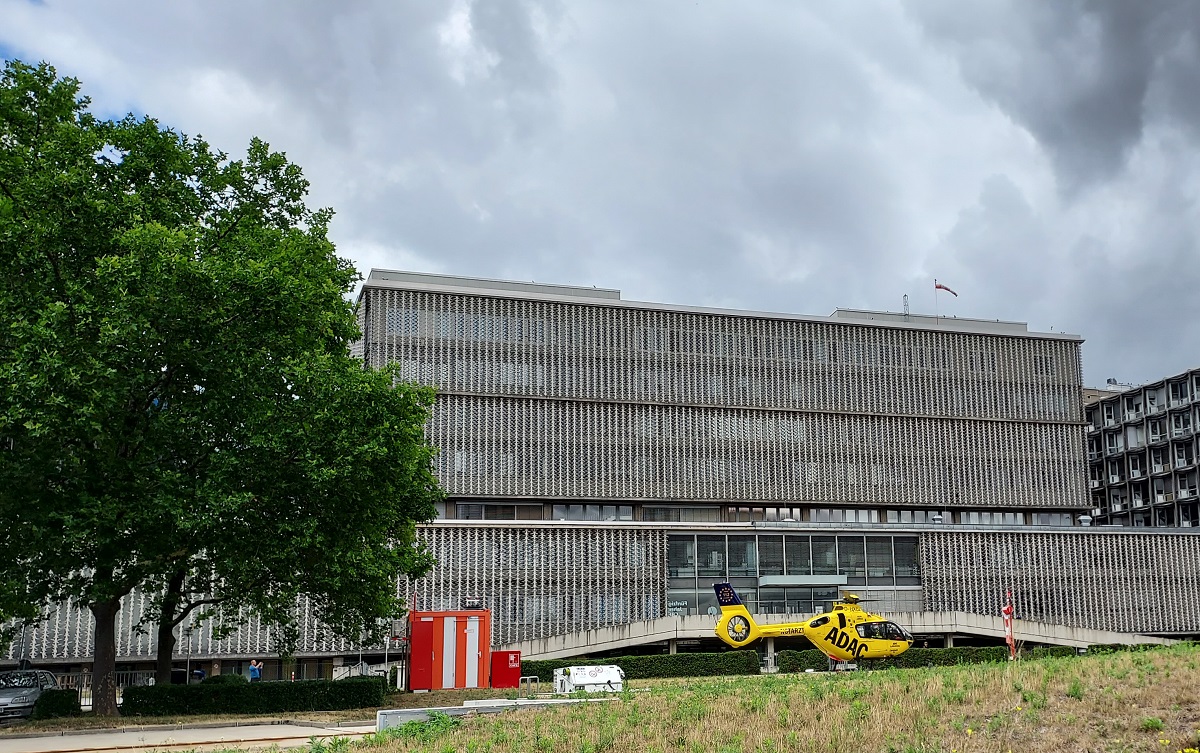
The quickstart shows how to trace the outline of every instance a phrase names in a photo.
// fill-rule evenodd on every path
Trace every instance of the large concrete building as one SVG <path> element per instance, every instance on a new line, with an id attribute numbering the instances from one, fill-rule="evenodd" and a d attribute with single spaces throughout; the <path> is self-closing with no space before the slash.
<path id="1" fill-rule="evenodd" d="M 430 575 L 402 586 L 416 609 L 448 609 L 480 598 L 493 612 L 493 644 L 532 646 L 553 639 L 559 655 L 588 651 L 618 632 L 623 644 L 675 635 L 710 635 L 714 582 L 729 580 L 763 619 L 817 612 L 849 586 L 882 612 L 906 614 L 930 633 L 987 632 L 1007 591 L 1027 622 L 1066 627 L 1041 630 L 1047 640 L 1104 641 L 1130 633 L 1176 635 L 1200 633 L 1200 538 L 1194 530 L 1083 527 L 1095 504 L 1089 490 L 1079 336 L 1031 331 L 1021 323 L 840 310 L 825 318 L 625 301 L 618 291 L 375 270 L 364 284 L 358 308 L 363 337 L 354 350 L 370 365 L 398 364 L 405 378 L 438 388 L 427 432 L 438 449 L 436 472 L 448 494 L 438 519 L 420 531 L 439 562 Z M 29 635 L 35 659 L 67 661 L 89 656 L 90 620 L 67 605 Z M 218 639 L 206 625 L 180 644 L 180 654 L 231 661 L 272 651 L 271 627 L 250 623 Z M 137 597 L 127 600 L 120 653 L 126 662 L 153 655 L 153 639 L 128 630 L 140 614 Z M 354 649 L 328 637 L 309 619 L 298 656 L 334 658 Z"/>
<path id="2" fill-rule="evenodd" d="M 1085 411 L 1089 480 L 1094 519 L 1101 524 L 1140 527 L 1192 527 L 1200 525 L 1200 498 L 1197 491 L 1200 468 L 1200 405 L 1200 369 L 1194 369 L 1147 385 L 1131 386 L 1116 392 L 1092 392 Z"/>

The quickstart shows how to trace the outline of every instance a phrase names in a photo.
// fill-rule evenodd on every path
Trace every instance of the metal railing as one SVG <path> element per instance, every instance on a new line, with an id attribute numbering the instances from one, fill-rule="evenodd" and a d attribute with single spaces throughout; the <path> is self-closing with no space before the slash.
<path id="1" fill-rule="evenodd" d="M 93 675 L 90 671 L 55 675 L 60 688 L 78 690 L 81 706 L 90 706 L 92 702 L 92 695 Z M 117 702 L 121 704 L 124 688 L 132 686 L 154 685 L 155 672 L 151 670 L 137 670 L 135 671 L 116 671 L 115 676 L 117 691 Z"/>

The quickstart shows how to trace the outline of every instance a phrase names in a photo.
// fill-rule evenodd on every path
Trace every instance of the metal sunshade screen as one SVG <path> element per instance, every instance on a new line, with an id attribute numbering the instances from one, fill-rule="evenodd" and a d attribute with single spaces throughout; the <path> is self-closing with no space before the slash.
<path id="1" fill-rule="evenodd" d="M 791 320 L 700 314 L 367 288 L 359 312 L 365 339 L 364 355 L 373 366 L 399 362 L 408 379 L 433 384 L 443 392 L 847 412 L 1079 423 L 1082 417 L 1079 341 Z"/>
<path id="2" fill-rule="evenodd" d="M 923 533 L 919 542 L 925 606 L 930 611 L 959 611 L 981 614 L 997 614 L 1010 588 L 1019 619 L 1120 632 L 1200 632 L 1200 536 L 1188 534 L 1108 533 L 1093 531 L 1074 533 L 945 532 Z"/>
<path id="3" fill-rule="evenodd" d="M 1080 454 L 1080 432 L 1075 426 L 1038 424 L 1017 427 L 1009 423 L 895 416 L 845 415 L 740 409 L 443 395 L 437 399 L 428 430 L 429 440 L 440 449 L 435 461 L 436 474 L 451 496 L 491 495 L 559 498 L 823 501 L 914 506 L 1061 507 L 1086 504 L 1086 479 L 1074 459 Z"/>
<path id="4" fill-rule="evenodd" d="M 423 526 L 419 533 L 439 562 L 430 574 L 405 586 L 410 607 L 417 610 L 451 610 L 461 608 L 463 598 L 482 598 L 484 607 L 492 610 L 493 646 L 596 628 L 621 625 L 661 617 L 666 614 L 666 532 L 622 528 L 584 527 L 539 527 Z"/>
<path id="5" fill-rule="evenodd" d="M 47 611 L 45 620 L 26 629 L 24 639 L 19 635 L 0 658 L 16 661 L 23 655 L 31 660 L 91 659 L 93 652 L 94 621 L 89 610 L 71 602 L 57 604 Z M 219 614 L 213 619 L 198 625 L 189 638 L 178 629 L 175 657 L 254 656 L 279 653 L 282 649 L 278 628 L 263 622 L 257 617 L 244 612 L 240 614 Z M 117 655 L 119 661 L 155 658 L 157 650 L 157 633 L 149 597 L 138 589 L 122 599 L 116 621 Z M 326 627 L 315 618 L 308 599 L 302 597 L 297 604 L 299 635 L 296 654 L 347 653 L 355 648 L 354 643 L 335 638 Z M 135 629 L 139 621 L 144 621 L 143 630 Z M 234 627 L 230 632 L 219 629 L 226 625 Z"/>

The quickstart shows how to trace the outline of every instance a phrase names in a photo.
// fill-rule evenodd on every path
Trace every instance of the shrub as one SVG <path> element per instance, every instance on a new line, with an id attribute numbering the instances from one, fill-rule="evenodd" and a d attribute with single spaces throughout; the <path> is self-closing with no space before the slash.
<path id="1" fill-rule="evenodd" d="M 77 691 L 73 689 L 52 688 L 43 691 L 36 700 L 31 715 L 32 719 L 44 719 L 77 716 L 81 714 L 79 695 Z"/>
<path id="2" fill-rule="evenodd" d="M 372 681 L 340 681 L 316 680 L 289 682 L 231 682 L 214 684 L 137 686 L 124 689 L 122 713 L 126 715 L 151 716 L 238 713 L 272 713 L 296 711 L 320 711 L 380 707 L 384 700 L 384 684 L 376 678 L 365 678 Z"/>
<path id="3" fill-rule="evenodd" d="M 856 663 L 862 669 L 909 668 L 1006 661 L 1009 656 L 1008 647 L 998 646 L 985 647 L 923 648 L 912 648 L 896 657 L 873 659 L 861 659 Z M 800 672 L 810 669 L 819 671 L 828 669 L 828 658 L 824 653 L 816 649 L 801 651 L 784 650 L 777 654 L 777 664 L 781 672 Z M 1074 648 L 1069 652 L 1074 655 Z"/>
<path id="4" fill-rule="evenodd" d="M 758 674 L 760 666 L 758 653 L 752 649 L 719 653 L 689 653 L 666 655 L 632 656 L 597 659 L 578 658 L 559 660 L 531 660 L 522 662 L 522 675 L 535 675 L 543 682 L 552 682 L 554 669 L 573 666 L 602 665 L 613 665 L 621 667 L 627 679 L 637 679 Z"/>
<path id="5" fill-rule="evenodd" d="M 1057 657 L 1072 657 L 1078 655 L 1077 649 L 1069 646 L 1038 646 L 1033 648 L 1030 652 L 1031 657 L 1036 659 L 1040 658 Z"/>
<path id="6" fill-rule="evenodd" d="M 228 674 L 219 674 L 210 676 L 203 680 L 203 683 L 218 685 L 221 684 L 238 684 L 247 683 L 248 679 L 244 675 L 234 673 Z"/>
<path id="7" fill-rule="evenodd" d="M 802 672 L 808 669 L 819 671 L 828 669 L 828 657 L 816 648 L 807 650 L 784 650 L 776 653 L 776 662 L 780 672 Z"/>

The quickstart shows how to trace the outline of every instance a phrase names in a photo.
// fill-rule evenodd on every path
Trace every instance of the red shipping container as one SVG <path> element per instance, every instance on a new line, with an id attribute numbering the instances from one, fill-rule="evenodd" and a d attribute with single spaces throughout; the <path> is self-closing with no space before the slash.
<path id="1" fill-rule="evenodd" d="M 410 666 L 409 685 L 410 690 L 422 690 L 488 687 L 488 671 L 490 667 L 490 612 L 486 610 L 461 610 L 455 611 L 410 612 L 409 651 Z"/>
<path id="2" fill-rule="evenodd" d="M 520 651 L 493 651 L 492 655 L 491 674 L 492 681 L 491 688 L 518 688 L 521 675 Z"/>

